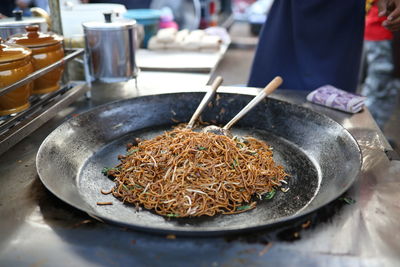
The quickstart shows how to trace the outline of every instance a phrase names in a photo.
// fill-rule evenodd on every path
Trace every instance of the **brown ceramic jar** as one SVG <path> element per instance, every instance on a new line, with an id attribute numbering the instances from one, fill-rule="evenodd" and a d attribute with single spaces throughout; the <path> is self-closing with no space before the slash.
<path id="1" fill-rule="evenodd" d="M 63 58 L 64 56 L 64 52 L 62 43 L 63 39 L 62 37 L 53 33 L 44 33 L 38 32 L 39 28 L 38 25 L 26 26 L 27 33 L 14 35 L 10 37 L 8 43 L 13 43 L 25 46 L 32 50 L 32 61 L 35 72 L 36 71 L 45 67 Z M 33 94 L 43 94 L 58 90 L 60 86 L 59 85 L 64 68 L 63 65 L 38 78 L 34 81 Z"/>
<path id="2" fill-rule="evenodd" d="M 33 66 L 31 62 L 31 55 L 32 53 L 30 49 L 17 45 L 11 45 L 3 44 L 0 37 L 0 88 L 3 88 L 24 78 L 33 72 Z M 0 116 L 4 116 L 22 111 L 30 107 L 29 99 L 33 86 L 33 82 L 30 82 L 7 93 L 1 96 L 0 97 Z"/>

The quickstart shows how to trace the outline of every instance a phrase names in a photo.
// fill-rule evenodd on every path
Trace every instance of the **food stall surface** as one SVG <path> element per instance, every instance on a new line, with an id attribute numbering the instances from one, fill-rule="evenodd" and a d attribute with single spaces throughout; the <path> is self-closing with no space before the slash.
<path id="1" fill-rule="evenodd" d="M 305 94 L 291 91 L 277 91 L 271 97 L 303 106 L 327 115 L 341 124 L 354 136 L 360 146 L 363 156 L 363 165 L 360 177 L 346 194 L 318 212 L 291 224 L 272 229 L 237 235 L 213 237 L 185 237 L 170 235 L 156 235 L 103 223 L 61 201 L 47 190 L 41 182 L 36 171 L 36 155 L 39 147 L 48 134 L 66 120 L 101 104 L 116 100 L 145 95 L 191 91 L 205 91 L 204 85 L 211 77 L 205 73 L 176 73 L 142 71 L 138 78 L 138 90 L 133 81 L 112 86 L 93 85 L 90 100 L 84 98 L 59 112 L 55 117 L 9 150 L 0 156 L 0 217 L 0 266 L 221 266 L 397 266 L 400 262 L 400 207 L 398 203 L 400 161 L 393 159 L 396 155 L 384 152 L 391 149 L 367 110 L 354 115 L 347 114 L 311 104 L 305 101 Z M 222 75 L 226 80 L 225 84 L 243 84 L 247 76 L 257 39 L 241 38 L 240 43 L 246 43 L 240 49 L 230 49 L 212 75 Z M 220 91 L 256 94 L 259 89 L 235 87 L 222 87 Z M 232 27 L 231 32 L 238 31 L 236 39 L 243 35 L 243 27 Z"/>
<path id="2" fill-rule="evenodd" d="M 264 266 L 268 265 L 307 266 L 319 265 L 324 266 L 395 266 L 400 261 L 400 208 L 398 204 L 400 161 L 390 160 L 391 154 L 384 151 L 390 148 L 367 110 L 351 116 L 341 112 L 314 105 L 306 102 L 304 93 L 280 90 L 271 97 L 300 105 L 325 114 L 341 124 L 355 137 L 364 155 L 361 176 L 345 195 L 317 213 L 292 224 L 269 230 L 233 236 L 211 237 L 186 237 L 150 234 L 100 222 L 64 203 L 49 192 L 40 181 L 35 166 L 35 159 L 38 148 L 49 133 L 67 119 L 102 103 L 114 100 L 117 93 L 122 98 L 171 92 L 171 84 L 164 88 L 154 85 L 142 90 L 135 90 L 133 86 L 121 86 L 112 91 L 95 84 L 92 89 L 92 99 L 82 99 L 60 112 L 55 117 L 1 156 L 0 161 L 1 184 L 0 193 L 0 265 L 5 266 L 124 266 L 128 265 L 141 266 Z M 256 95 L 258 88 L 222 87 L 220 92 L 238 92 Z M 199 75 L 197 86 L 187 86 L 184 91 L 205 91 L 200 85 L 204 77 Z M 155 72 L 147 77 L 153 79 L 159 75 Z"/>

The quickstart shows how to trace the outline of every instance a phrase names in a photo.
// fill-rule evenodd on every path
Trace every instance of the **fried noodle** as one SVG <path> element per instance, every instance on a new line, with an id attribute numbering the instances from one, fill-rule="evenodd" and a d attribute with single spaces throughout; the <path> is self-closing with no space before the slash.
<path id="1" fill-rule="evenodd" d="M 212 133 L 195 132 L 184 128 L 176 128 L 152 139 L 139 142 L 138 144 L 129 148 L 127 154 L 119 157 L 121 163 L 106 174 L 114 176 L 116 184 L 111 193 L 120 200 L 154 211 L 158 214 L 171 217 L 192 217 L 205 215 L 212 216 L 220 213 L 225 214 L 233 214 L 250 210 L 256 206 L 256 198 L 260 199 L 275 187 L 279 187 L 287 176 L 282 166 L 275 165 L 272 148 L 264 142 L 251 137 L 241 138 L 230 138 Z"/>

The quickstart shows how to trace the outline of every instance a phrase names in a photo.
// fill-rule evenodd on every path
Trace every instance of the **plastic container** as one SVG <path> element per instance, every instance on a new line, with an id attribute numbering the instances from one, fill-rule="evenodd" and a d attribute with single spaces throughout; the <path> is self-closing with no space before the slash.
<path id="1" fill-rule="evenodd" d="M 153 9 L 131 9 L 124 13 L 123 15 L 125 18 L 132 19 L 136 20 L 136 22 L 144 27 L 144 36 L 143 41 L 141 45 L 141 47 L 147 48 L 147 45 L 150 38 L 156 34 L 159 28 L 160 19 L 161 15 L 161 11 Z"/>

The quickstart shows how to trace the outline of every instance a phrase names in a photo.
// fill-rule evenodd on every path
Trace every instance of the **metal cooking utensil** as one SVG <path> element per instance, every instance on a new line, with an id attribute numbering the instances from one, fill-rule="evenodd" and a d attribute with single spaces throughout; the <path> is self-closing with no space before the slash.
<path id="1" fill-rule="evenodd" d="M 195 122 L 201 113 L 207 105 L 212 98 L 214 97 L 217 90 L 220 85 L 222 84 L 223 80 L 221 76 L 219 76 L 214 79 L 214 80 L 206 94 L 197 108 L 186 127 L 190 129 L 193 128 Z"/>
<path id="2" fill-rule="evenodd" d="M 257 105 L 266 97 L 273 92 L 281 85 L 283 81 L 281 77 L 277 76 L 256 96 L 232 119 L 222 128 L 214 125 L 211 125 L 206 127 L 201 131 L 205 132 L 209 132 L 214 133 L 220 135 L 224 135 L 229 137 L 233 137 L 229 130 L 232 126 Z"/>

